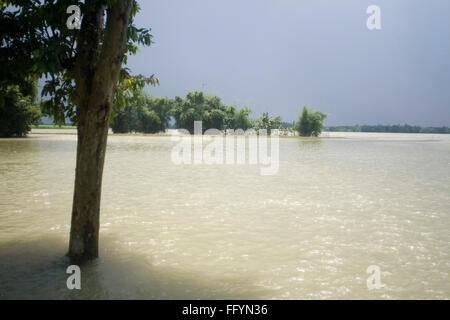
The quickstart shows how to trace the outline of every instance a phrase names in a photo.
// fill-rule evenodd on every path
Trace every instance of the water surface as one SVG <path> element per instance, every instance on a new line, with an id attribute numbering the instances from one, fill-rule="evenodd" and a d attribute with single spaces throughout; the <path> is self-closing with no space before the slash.
<path id="1" fill-rule="evenodd" d="M 53 299 L 107 298 L 168 299 L 188 298 L 195 299 L 314 299 L 318 298 L 349 299 L 446 299 L 450 298 L 450 183 L 450 135 L 330 133 L 323 139 L 280 138 L 280 167 L 277 175 L 261 177 L 258 165 L 173 165 L 169 157 L 174 143 L 167 137 L 129 136 L 109 136 L 104 176 L 101 221 L 100 259 L 82 267 L 82 291 L 69 291 L 66 286 L 68 260 L 63 257 L 67 251 L 75 164 L 76 135 L 31 134 L 27 139 L 0 139 L 0 298 Z M 366 268 L 371 265 L 379 266 L 384 287 L 378 290 L 368 290 Z"/>

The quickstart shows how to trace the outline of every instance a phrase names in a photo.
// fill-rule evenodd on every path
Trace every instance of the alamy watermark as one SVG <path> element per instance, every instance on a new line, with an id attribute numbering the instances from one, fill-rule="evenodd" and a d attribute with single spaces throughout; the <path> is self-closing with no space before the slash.
<path id="1" fill-rule="evenodd" d="M 366 12 L 369 16 L 366 21 L 366 25 L 369 30 L 381 30 L 381 10 L 379 6 L 375 5 L 370 5 L 366 10 Z M 79 6 L 75 5 L 71 5 L 67 8 L 66 13 L 71 15 L 67 19 L 66 25 L 69 30 L 77 29 L 81 29 L 81 10 Z"/>
<path id="2" fill-rule="evenodd" d="M 380 30 L 381 28 L 381 10 L 379 6 L 375 5 L 371 5 L 367 8 L 366 13 L 370 15 L 367 20 L 366 24 L 368 29 L 371 30 Z"/>
<path id="3" fill-rule="evenodd" d="M 71 265 L 67 268 L 66 272 L 67 274 L 71 274 L 67 279 L 66 284 L 68 289 L 71 290 L 75 289 L 80 290 L 81 290 L 81 270 L 79 266 L 77 265 Z"/>
<path id="4" fill-rule="evenodd" d="M 78 29 L 82 28 L 81 27 L 81 10 L 79 6 L 75 5 L 71 5 L 67 8 L 66 12 L 67 14 L 71 14 L 68 18 L 66 22 L 66 25 L 69 30 Z"/>
<path id="5" fill-rule="evenodd" d="M 267 130 L 258 130 L 250 129 L 245 131 L 241 129 L 233 130 L 227 130 L 226 134 L 216 129 L 208 129 L 203 133 L 201 121 L 194 121 L 194 135 L 190 135 L 188 131 L 184 129 L 177 130 L 181 135 L 172 135 L 171 140 L 179 143 L 172 148 L 171 157 L 172 162 L 177 165 L 197 165 L 201 164 L 212 165 L 241 165 L 247 163 L 251 165 L 261 165 L 260 172 L 261 175 L 273 175 L 277 173 L 279 168 L 279 136 L 277 130 L 272 130 L 271 135 L 267 136 Z"/>
<path id="6" fill-rule="evenodd" d="M 366 273 L 370 274 L 371 275 L 367 278 L 366 283 L 368 290 L 379 289 L 385 287 L 385 284 L 382 284 L 381 279 L 381 270 L 379 266 L 375 265 L 371 265 L 366 269 Z"/>

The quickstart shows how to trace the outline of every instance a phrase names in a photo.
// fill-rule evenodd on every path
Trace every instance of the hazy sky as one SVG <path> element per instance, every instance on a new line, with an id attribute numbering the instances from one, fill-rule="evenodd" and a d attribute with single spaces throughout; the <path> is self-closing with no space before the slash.
<path id="1" fill-rule="evenodd" d="M 303 104 L 328 113 L 327 125 L 378 124 L 405 123 L 432 126 L 450 125 L 450 1 L 444 0 L 236 0 L 140 0 L 142 9 L 136 20 L 138 27 L 151 27 L 155 43 L 130 60 L 129 65 L 135 73 L 154 74 L 161 79 L 161 86 L 147 90 L 157 96 L 184 96 L 188 90 L 202 90 L 220 96 L 224 103 L 250 107 L 256 117 L 266 110 L 272 115 L 280 115 L 284 121 L 296 120 Z M 373 3 L 381 8 L 381 30 L 368 30 L 366 8 Z"/>

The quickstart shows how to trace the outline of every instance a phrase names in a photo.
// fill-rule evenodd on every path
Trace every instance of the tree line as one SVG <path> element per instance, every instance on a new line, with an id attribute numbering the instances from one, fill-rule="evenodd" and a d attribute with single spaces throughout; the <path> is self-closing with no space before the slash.
<path id="1" fill-rule="evenodd" d="M 132 132 L 143 133 L 154 133 L 163 132 L 170 127 L 188 130 L 192 135 L 194 131 L 194 121 L 202 121 L 202 130 L 205 131 L 212 128 L 220 130 L 235 129 L 247 130 L 252 128 L 256 131 L 266 130 L 269 135 L 274 129 L 295 129 L 303 136 L 318 136 L 323 130 L 323 121 L 327 115 L 321 112 L 317 112 L 305 106 L 297 123 L 287 123 L 282 121 L 280 116 L 270 117 L 267 111 L 255 119 L 250 117 L 252 110 L 248 108 L 239 108 L 234 105 L 225 105 L 218 96 L 207 95 L 203 92 L 188 92 L 185 98 L 177 97 L 173 99 L 158 97 L 154 97 L 142 92 L 138 93 L 133 103 L 123 108 L 114 107 L 112 116 L 111 127 L 114 133 L 128 133 Z"/>
<path id="2" fill-rule="evenodd" d="M 173 99 L 157 97 L 151 96 L 145 93 L 139 93 L 134 103 L 122 108 L 114 106 L 113 111 L 111 127 L 114 133 L 127 133 L 131 132 L 152 133 L 156 133 L 164 131 L 169 127 L 173 127 L 187 130 L 192 134 L 194 131 L 194 121 L 202 121 L 202 131 L 214 128 L 219 130 L 236 129 L 241 129 L 245 130 L 252 129 L 258 130 L 265 129 L 269 132 L 274 129 L 281 129 L 281 117 L 270 117 L 268 113 L 263 113 L 263 115 L 255 119 L 249 118 L 252 111 L 248 108 L 239 108 L 234 105 L 225 105 L 218 96 L 208 95 L 202 92 L 188 92 L 185 98 L 177 97 Z"/>
<path id="3" fill-rule="evenodd" d="M 139 89 L 126 98 L 126 92 L 121 92 L 124 101 L 113 105 L 110 126 L 114 133 L 154 133 L 163 132 L 169 128 L 180 128 L 188 130 L 192 134 L 194 130 L 194 121 L 202 121 L 202 127 L 203 131 L 214 128 L 219 130 L 238 129 L 246 130 L 253 129 L 257 132 L 261 130 L 267 130 L 268 135 L 275 129 L 297 130 L 301 136 L 318 136 L 322 131 L 325 114 L 320 112 L 315 112 L 311 109 L 304 107 L 298 122 L 287 123 L 282 121 L 280 116 L 272 117 L 265 111 L 260 117 L 254 118 L 249 117 L 253 110 L 246 108 L 239 108 L 235 105 L 225 105 L 219 97 L 201 92 L 189 92 L 185 98 L 177 97 L 170 99 L 166 97 L 154 97 Z M 55 123 L 64 124 L 68 116 L 71 122 L 76 118 L 72 114 L 63 113 L 54 114 L 52 100 L 42 100 L 38 102 L 38 80 L 30 78 L 19 85 L 13 85 L 0 88 L 0 137 L 18 137 L 25 136 L 31 129 L 31 125 L 38 125 L 41 121 L 43 115 L 53 115 Z"/>
<path id="4" fill-rule="evenodd" d="M 235 105 L 226 106 L 219 97 L 201 92 L 188 92 L 185 98 L 177 97 L 170 99 L 166 97 L 154 97 L 139 89 L 126 96 L 126 89 L 121 92 L 124 101 L 114 104 L 110 125 L 114 133 L 154 133 L 163 132 L 169 128 L 183 128 L 193 134 L 194 126 L 194 121 L 202 121 L 203 131 L 213 128 L 220 130 L 234 129 L 255 130 L 266 129 L 269 135 L 273 129 L 287 130 L 291 132 L 296 131 L 301 136 L 319 136 L 323 130 L 331 132 L 425 133 L 450 134 L 450 127 L 426 127 L 407 125 L 371 125 L 333 126 L 323 127 L 323 122 L 327 115 L 321 112 L 317 112 L 310 108 L 304 107 L 297 122 L 283 122 L 280 116 L 270 117 L 266 111 L 260 117 L 254 118 L 249 117 L 253 110 L 247 107 L 239 108 Z M 38 79 L 28 78 L 17 84 L 0 88 L 0 137 L 19 137 L 24 136 L 31 130 L 31 126 L 40 124 L 43 115 L 53 115 L 50 100 L 44 100 L 38 101 Z M 66 116 L 63 112 L 55 122 L 64 124 Z"/>
<path id="5" fill-rule="evenodd" d="M 326 131 L 335 132 L 374 132 L 397 133 L 427 133 L 446 134 L 450 134 L 450 128 L 445 126 L 441 127 L 429 127 L 413 126 L 406 124 L 402 125 L 365 125 L 343 126 L 334 126 L 326 127 Z"/>

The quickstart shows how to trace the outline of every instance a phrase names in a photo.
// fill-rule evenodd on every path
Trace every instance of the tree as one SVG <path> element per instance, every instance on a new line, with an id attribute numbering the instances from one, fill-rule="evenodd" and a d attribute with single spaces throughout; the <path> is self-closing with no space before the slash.
<path id="1" fill-rule="evenodd" d="M 301 114 L 300 119 L 296 127 L 297 131 L 298 131 L 300 136 L 310 136 L 312 135 L 312 131 L 311 124 L 309 118 L 309 114 L 308 107 L 304 106 Z"/>
<path id="2" fill-rule="evenodd" d="M 316 137 L 320 135 L 323 129 L 323 122 L 327 115 L 327 114 L 320 112 L 314 112 L 314 110 L 304 106 L 300 117 L 299 121 L 296 126 L 296 130 L 298 131 L 300 136 L 316 136 Z"/>
<path id="3" fill-rule="evenodd" d="M 148 133 L 153 133 L 164 132 L 168 126 L 171 118 L 171 111 L 173 107 L 173 100 L 169 99 L 166 97 L 163 98 L 159 97 L 152 97 L 146 96 L 145 103 L 145 107 L 152 113 L 153 113 L 156 120 L 153 127 L 152 127 L 147 131 L 142 131 Z"/>
<path id="4" fill-rule="evenodd" d="M 168 126 L 170 119 L 170 114 L 174 101 L 167 98 L 152 97 L 142 92 L 137 93 L 133 103 L 123 108 L 117 107 L 113 107 L 113 118 L 111 126 L 114 133 L 123 133 L 134 132 L 153 133 L 164 132 Z"/>
<path id="5" fill-rule="evenodd" d="M 65 0 L 54 1 L 50 0 L 37 1 L 31 0 L 0 1 L 1 12 L 0 21 L 1 50 L 0 61 L 3 69 L 0 78 L 0 88 L 22 81 L 29 76 L 40 77 L 45 75 L 47 80 L 43 90 L 43 96 L 51 96 L 46 108 L 54 114 L 56 121 L 62 121 L 67 115 L 76 121 L 78 136 L 75 181 L 69 249 L 68 255 L 72 260 L 81 261 L 98 257 L 100 202 L 104 161 L 111 110 L 114 103 L 123 103 L 134 89 L 149 83 L 158 83 L 153 77 L 131 76 L 128 69 L 122 67 L 122 63 L 127 61 L 127 55 L 138 52 L 137 44 L 150 45 L 151 37 L 149 30 L 136 28 L 133 23 L 133 18 L 139 10 L 136 0 L 87 0 L 83 1 Z M 68 6 L 76 4 L 79 6 L 83 15 L 80 29 L 68 29 L 66 23 Z"/>
<path id="6" fill-rule="evenodd" d="M 117 110 L 113 110 L 114 114 L 111 121 L 111 127 L 114 133 L 128 133 L 136 130 L 137 126 L 137 109 L 136 105 L 132 104 L 133 105 L 126 106 L 122 108 L 117 108 Z"/>
<path id="7" fill-rule="evenodd" d="M 21 137 L 27 134 L 31 129 L 31 125 L 40 123 L 42 114 L 39 106 L 35 104 L 37 95 L 37 81 L 33 79 L 27 79 L 21 86 L 15 85 L 9 86 L 5 88 L 0 88 L 0 137 Z"/>
<path id="8" fill-rule="evenodd" d="M 194 133 L 194 121 L 202 121 L 202 129 L 205 131 L 212 128 L 220 130 L 231 128 L 233 126 L 235 110 L 235 106 L 227 106 L 222 103 L 219 97 L 215 96 L 208 96 L 201 92 L 189 92 L 184 99 L 176 97 L 174 101 L 174 106 L 172 110 L 172 114 L 174 117 L 178 128 L 182 128 L 187 130 L 191 133 Z"/>
<path id="9" fill-rule="evenodd" d="M 245 131 L 253 127 L 254 123 L 253 123 L 252 119 L 249 118 L 249 113 L 250 115 L 251 111 L 249 108 L 243 108 L 236 112 L 234 119 L 233 129 L 241 129 Z"/>
<path id="10" fill-rule="evenodd" d="M 259 130 L 267 130 L 267 134 L 270 135 L 272 130 L 275 129 L 280 129 L 281 127 L 281 117 L 276 117 L 270 118 L 268 113 L 264 112 L 262 116 L 256 119 L 255 125 L 255 129 L 259 132 Z"/>

